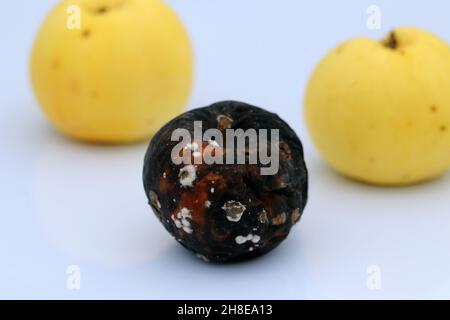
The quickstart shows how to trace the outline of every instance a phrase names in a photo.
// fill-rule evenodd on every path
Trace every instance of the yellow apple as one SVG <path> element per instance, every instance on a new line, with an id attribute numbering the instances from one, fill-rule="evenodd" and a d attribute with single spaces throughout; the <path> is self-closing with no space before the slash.
<path id="1" fill-rule="evenodd" d="M 318 149 L 329 164 L 339 172 L 354 179 L 378 185 L 404 185 L 416 183 L 436 177 L 447 171 L 450 166 L 450 48 L 447 43 L 431 33 L 414 28 L 400 28 L 393 31 L 381 42 L 366 38 L 357 38 L 344 43 L 328 54 L 320 63 L 310 79 L 305 96 L 305 116 L 309 131 Z"/>
<path id="2" fill-rule="evenodd" d="M 106 143 L 125 143 L 145 139 L 157 131 L 162 125 L 182 111 L 188 98 L 192 83 L 193 58 L 188 36 L 182 23 L 168 6 L 159 0 L 66 0 L 56 5 L 43 24 L 36 38 L 31 57 L 31 77 L 35 95 L 50 121 L 62 132 L 77 139 L 93 142 Z"/>

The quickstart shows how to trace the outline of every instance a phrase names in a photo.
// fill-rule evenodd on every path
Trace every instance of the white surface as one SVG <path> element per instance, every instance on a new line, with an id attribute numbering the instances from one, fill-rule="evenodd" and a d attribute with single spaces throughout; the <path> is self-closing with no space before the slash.
<path id="1" fill-rule="evenodd" d="M 163 229 L 147 205 L 141 182 L 141 167 L 146 144 L 123 147 L 99 147 L 80 144 L 65 139 L 52 130 L 41 114 L 28 86 L 27 65 L 29 51 L 36 29 L 54 1 L 21 1 L 3 2 L 0 35 L 3 42 L 0 58 L 0 100 L 1 106 L 0 129 L 1 156 L 0 161 L 0 298 L 207 298 L 211 299 L 350 298 L 450 298 L 450 179 L 448 175 L 436 181 L 408 188 L 390 189 L 371 187 L 347 180 L 333 173 L 322 161 L 312 146 L 302 121 L 301 98 L 309 73 L 323 54 L 341 40 L 363 34 L 379 38 L 393 26 L 405 24 L 423 26 L 450 40 L 448 21 L 448 5 L 441 1 L 414 2 L 410 1 L 377 1 L 382 9 L 383 30 L 371 31 L 366 28 L 366 8 L 370 3 L 347 1 L 331 4 L 327 1 L 242 1 L 176 0 L 170 1 L 189 28 L 196 52 L 197 68 L 196 85 L 189 107 L 201 106 L 223 99 L 236 99 L 262 106 L 276 112 L 293 126 L 303 141 L 310 174 L 310 199 L 302 220 L 278 249 L 260 259 L 234 265 L 210 265 L 204 263 L 180 247 Z M 71 291 L 66 288 L 66 267 L 79 264 L 81 271 L 81 290 Z M 366 285 L 367 267 L 377 265 L 381 271 L 381 290 L 369 290 Z"/>

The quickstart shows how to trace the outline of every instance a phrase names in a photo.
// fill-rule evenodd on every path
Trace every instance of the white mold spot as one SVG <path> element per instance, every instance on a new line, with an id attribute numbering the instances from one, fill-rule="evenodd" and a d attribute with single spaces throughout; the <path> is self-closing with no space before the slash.
<path id="1" fill-rule="evenodd" d="M 204 261 L 205 262 L 209 262 L 209 258 L 208 260 L 204 255 L 200 254 L 199 255 L 197 252 L 196 257 Z"/>
<path id="2" fill-rule="evenodd" d="M 182 187 L 192 187 L 194 182 L 196 178 L 196 170 L 194 166 L 192 165 L 187 165 L 180 169 L 179 176 L 179 181 Z"/>
<path id="3" fill-rule="evenodd" d="M 237 201 L 232 200 L 225 203 L 222 208 L 226 213 L 226 217 L 229 221 L 234 222 L 239 222 L 243 214 L 246 209 L 246 206 Z"/>
<path id="4" fill-rule="evenodd" d="M 267 216 L 267 212 L 263 209 L 258 215 L 258 221 L 262 224 L 267 224 L 269 221 Z"/>
<path id="5" fill-rule="evenodd" d="M 215 188 L 213 186 L 210 190 L 211 193 L 213 194 L 215 192 Z"/>
<path id="6" fill-rule="evenodd" d="M 181 220 L 175 220 L 175 224 L 177 228 L 181 228 L 182 226 L 181 222 L 179 221 Z"/>
<path id="7" fill-rule="evenodd" d="M 253 235 L 252 239 L 251 240 L 252 242 L 256 244 L 257 243 L 259 242 L 261 238 L 260 237 L 259 235 Z"/>
<path id="8" fill-rule="evenodd" d="M 159 209 L 161 209 L 161 205 L 159 201 L 159 199 L 157 195 L 154 191 L 151 191 L 149 192 L 150 200 L 153 206 Z"/>
<path id="9" fill-rule="evenodd" d="M 188 208 L 183 208 L 176 214 L 176 218 L 173 214 L 171 217 L 175 224 L 175 225 L 178 229 L 182 228 L 185 232 L 191 234 L 193 231 L 190 221 L 189 221 L 192 217 L 191 212 Z"/>
<path id="10" fill-rule="evenodd" d="M 204 205 L 205 205 L 206 208 L 209 208 L 211 206 L 211 202 L 208 200 L 206 200 Z"/>
<path id="11" fill-rule="evenodd" d="M 240 245 L 246 242 L 247 242 L 247 238 L 243 236 L 238 236 L 235 238 L 235 242 Z"/>
<path id="12" fill-rule="evenodd" d="M 183 219 L 182 218 L 181 223 L 183 226 L 184 227 L 189 227 L 189 229 L 191 225 L 190 223 L 187 219 Z"/>
<path id="13" fill-rule="evenodd" d="M 192 216 L 190 210 L 186 208 L 182 208 L 180 212 L 176 215 L 179 216 L 182 218 L 192 218 Z"/>
<path id="14" fill-rule="evenodd" d="M 191 227 L 189 226 L 184 226 L 182 227 L 183 229 L 186 233 L 191 234 L 193 231 Z"/>
<path id="15" fill-rule="evenodd" d="M 241 245 L 249 241 L 250 241 L 255 244 L 259 242 L 261 238 L 260 237 L 259 235 L 254 235 L 250 233 L 246 236 L 238 236 L 235 238 L 235 242 L 240 245 Z"/>

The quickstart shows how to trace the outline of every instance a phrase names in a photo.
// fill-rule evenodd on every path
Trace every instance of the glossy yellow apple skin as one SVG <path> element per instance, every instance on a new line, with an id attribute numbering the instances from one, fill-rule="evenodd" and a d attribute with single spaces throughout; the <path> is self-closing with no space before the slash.
<path id="1" fill-rule="evenodd" d="M 193 58 L 190 41 L 183 25 L 171 9 L 160 0 L 67 0 L 56 5 L 43 24 L 36 38 L 31 57 L 31 80 L 36 97 L 49 120 L 62 132 L 74 138 L 91 142 L 104 143 L 125 143 L 146 139 L 158 130 L 162 125 L 182 111 L 187 101 L 192 84 Z M 67 9 L 74 4 L 81 9 L 81 29 L 68 29 L 67 24 L 69 16 Z"/>
<path id="2" fill-rule="evenodd" d="M 305 99 L 305 116 L 308 128 L 315 144 L 328 163 L 339 172 L 351 178 L 378 185 L 407 185 L 438 177 L 450 168 L 450 48 L 445 42 L 432 34 L 415 28 L 401 28 L 396 30 L 382 42 L 364 38 L 351 40 L 337 47 L 322 60 L 314 72 L 307 87 Z"/>

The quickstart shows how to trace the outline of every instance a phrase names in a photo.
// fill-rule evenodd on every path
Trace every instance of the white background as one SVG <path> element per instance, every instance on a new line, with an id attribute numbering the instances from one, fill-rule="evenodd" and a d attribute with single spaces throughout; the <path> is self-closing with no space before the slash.
<path id="1" fill-rule="evenodd" d="M 307 163 L 310 171 L 310 200 L 302 220 L 278 249 L 260 259 L 232 265 L 213 265 L 204 263 L 179 246 L 163 229 L 147 205 L 141 182 L 141 170 L 146 144 L 118 147 L 104 147 L 79 144 L 62 137 L 51 128 L 40 112 L 29 87 L 28 74 L 29 51 L 38 27 L 54 1 L 2 1 L 0 27 L 1 50 L 0 55 L 0 155 L 0 298 L 142 298 L 207 299 L 394 298 L 450 298 L 450 179 L 448 175 L 434 182 L 406 188 L 377 188 L 349 181 L 337 175 L 326 166 L 311 144 L 302 116 L 302 97 L 308 76 L 321 57 L 336 44 L 353 36 L 365 35 L 380 38 L 393 27 L 400 25 L 422 26 L 450 41 L 449 5 L 442 1 L 375 1 L 382 11 L 382 30 L 368 30 L 366 8 L 373 3 L 364 1 L 313 1 L 215 0 L 169 1 L 186 24 L 192 39 L 196 55 L 196 83 L 188 108 L 203 106 L 222 99 L 242 100 L 275 111 L 296 130 L 304 143 Z M 81 267 L 81 290 L 68 290 L 66 270 L 70 264 Z M 381 290 L 370 290 L 367 286 L 367 267 L 377 265 L 381 271 Z"/>

